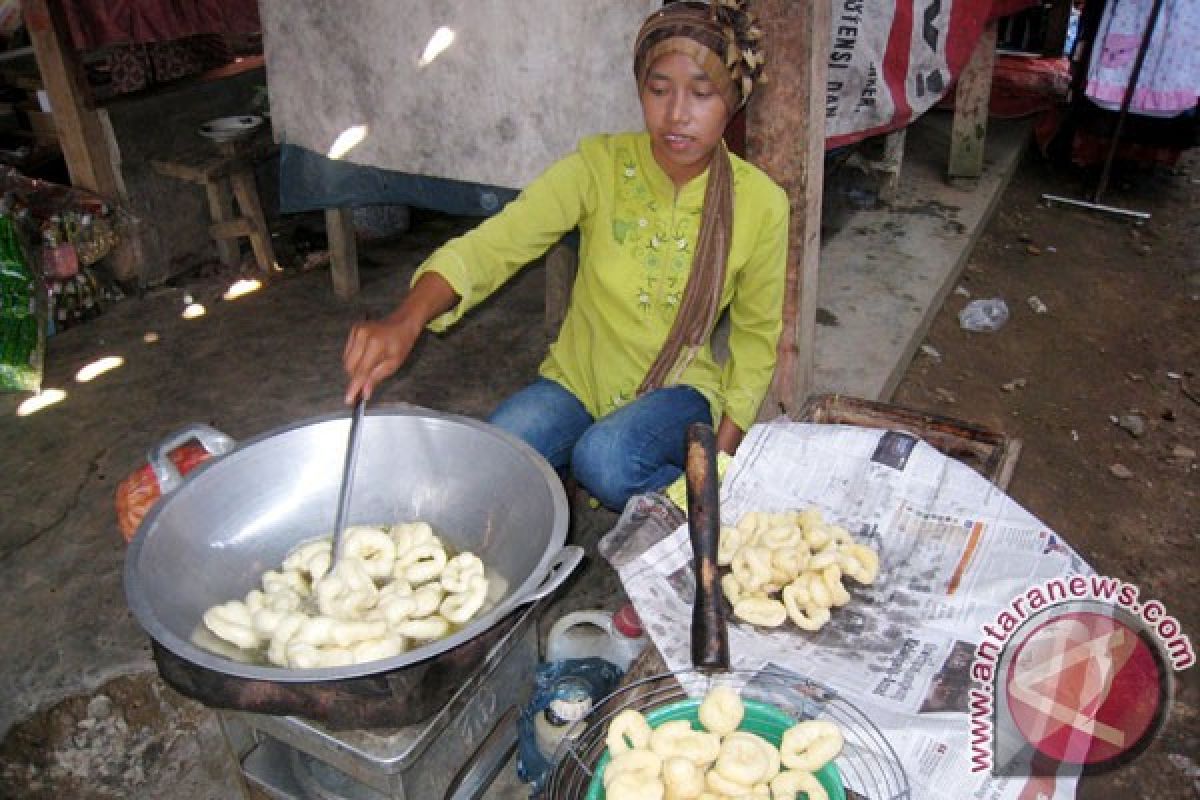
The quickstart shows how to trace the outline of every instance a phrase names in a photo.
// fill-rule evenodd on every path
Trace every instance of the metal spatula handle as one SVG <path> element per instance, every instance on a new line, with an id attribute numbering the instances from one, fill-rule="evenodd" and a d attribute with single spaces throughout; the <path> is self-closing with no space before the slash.
<path id="1" fill-rule="evenodd" d="M 347 445 L 335 520 L 332 551 L 332 564 L 338 564 L 342 553 L 343 531 L 345 526 L 359 446 L 361 423 L 365 412 L 366 400 L 361 394 L 353 412 Z"/>

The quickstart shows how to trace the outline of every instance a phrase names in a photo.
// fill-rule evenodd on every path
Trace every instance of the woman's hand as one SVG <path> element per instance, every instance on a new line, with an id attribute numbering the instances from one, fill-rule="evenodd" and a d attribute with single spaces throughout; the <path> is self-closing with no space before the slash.
<path id="1" fill-rule="evenodd" d="M 732 456 L 736 451 L 744 435 L 743 431 L 727 416 L 723 415 L 717 431 L 716 442 L 718 450 Z"/>
<path id="2" fill-rule="evenodd" d="M 359 322 L 352 327 L 343 352 L 343 365 L 348 378 L 344 402 L 353 406 L 360 394 L 367 399 L 381 382 L 392 375 L 405 363 L 425 326 L 434 318 L 451 308 L 458 300 L 458 294 L 440 274 L 429 272 L 422 275 L 398 308 L 383 320 Z"/>
<path id="3" fill-rule="evenodd" d="M 343 365 L 348 377 L 345 400 L 348 405 L 353 405 L 361 393 L 365 399 L 369 399 L 375 387 L 398 370 L 409 356 L 420 334 L 421 326 L 419 322 L 414 324 L 404 317 L 394 314 L 383 320 L 358 322 L 352 327 L 343 352 Z"/>

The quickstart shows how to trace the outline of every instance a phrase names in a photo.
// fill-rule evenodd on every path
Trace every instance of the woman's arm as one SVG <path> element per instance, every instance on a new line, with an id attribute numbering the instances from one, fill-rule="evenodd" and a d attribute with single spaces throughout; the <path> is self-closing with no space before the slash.
<path id="1" fill-rule="evenodd" d="M 368 400 L 375 387 L 398 370 L 406 360 L 425 326 L 436 317 L 450 309 L 460 298 L 450 284 L 437 272 L 427 272 L 419 278 L 397 308 L 382 320 L 360 322 L 353 326 L 343 351 L 343 365 L 348 377 L 345 400 L 348 405 L 354 405 L 360 393 Z"/>
<path id="2" fill-rule="evenodd" d="M 578 152 L 551 166 L 500 212 L 467 233 L 441 246 L 415 272 L 410 290 L 396 310 L 380 321 L 361 322 L 352 328 L 343 352 L 343 365 L 348 377 L 344 402 L 352 405 L 361 393 L 368 398 L 376 387 L 404 364 L 424 328 L 443 331 L 543 252 L 577 224 L 593 200 L 590 172 Z"/>
<path id="3" fill-rule="evenodd" d="M 744 432 L 755 422 L 762 402 L 771 384 L 776 364 L 776 350 L 782 327 L 783 296 L 785 292 L 788 237 L 788 201 L 782 190 L 770 185 L 770 195 L 751 207 L 759 228 L 746 262 L 739 272 L 728 311 L 730 324 L 728 344 L 729 355 L 722 374 L 723 415 Z"/>

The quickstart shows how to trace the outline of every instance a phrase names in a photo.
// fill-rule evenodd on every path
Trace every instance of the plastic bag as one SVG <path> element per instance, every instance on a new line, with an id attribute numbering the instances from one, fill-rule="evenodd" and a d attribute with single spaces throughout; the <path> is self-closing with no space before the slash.
<path id="1" fill-rule="evenodd" d="M 1000 329 L 1007 322 L 1009 315 L 1009 310 L 1004 300 L 1000 298 L 988 298 L 974 300 L 967 304 L 959 313 L 958 317 L 962 328 L 969 331 L 978 332 L 992 332 Z"/>
<path id="2" fill-rule="evenodd" d="M 617 666 L 602 658 L 569 659 L 538 664 L 533 694 L 528 704 L 518 718 L 518 750 L 517 771 L 519 779 L 531 785 L 531 796 L 537 797 L 541 792 L 554 767 L 553 763 L 542 755 L 537 746 L 534 728 L 536 716 L 547 708 L 554 698 L 556 685 L 564 678 L 572 678 L 581 680 L 590 687 L 590 694 L 593 701 L 598 701 L 614 691 L 624 673 Z"/>
<path id="3" fill-rule="evenodd" d="M 15 222 L 6 203 L 0 209 L 0 389 L 23 391 L 39 391 L 42 379 L 45 342 L 45 311 L 41 284 L 24 253 Z"/>
<path id="4" fill-rule="evenodd" d="M 144 517 L 162 495 L 151 465 L 146 464 L 133 472 L 118 485 L 115 496 L 115 506 L 118 525 L 125 541 L 131 541 Z M 212 455 L 202 445 L 189 443 L 169 452 L 169 457 L 181 475 L 185 475 Z"/>

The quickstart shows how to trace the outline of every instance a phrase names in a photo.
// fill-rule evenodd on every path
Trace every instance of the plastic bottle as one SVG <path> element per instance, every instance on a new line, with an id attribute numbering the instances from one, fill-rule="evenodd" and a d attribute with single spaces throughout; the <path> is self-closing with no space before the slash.
<path id="1" fill-rule="evenodd" d="M 552 770 L 555 756 L 569 738 L 586 731 L 587 721 L 579 723 L 599 700 L 613 691 L 621 679 L 622 671 L 608 660 L 596 657 L 540 662 L 535 673 L 533 694 L 517 720 L 518 742 L 517 773 L 519 778 L 531 786 L 531 796 L 539 796 L 543 784 Z"/>
<path id="2" fill-rule="evenodd" d="M 558 681 L 552 689 L 552 697 L 547 706 L 534 717 L 534 731 L 537 748 L 544 758 L 551 761 L 564 738 L 577 736 L 583 732 L 585 726 L 576 724 L 586 716 L 593 706 L 592 689 L 590 684 L 578 677 L 568 676 Z"/>
<path id="3" fill-rule="evenodd" d="M 633 604 L 626 604 L 616 613 L 604 610 L 585 610 L 567 614 L 555 622 L 547 637 L 546 659 L 551 662 L 566 659 L 596 657 L 604 659 L 626 671 L 648 642 Z"/>

